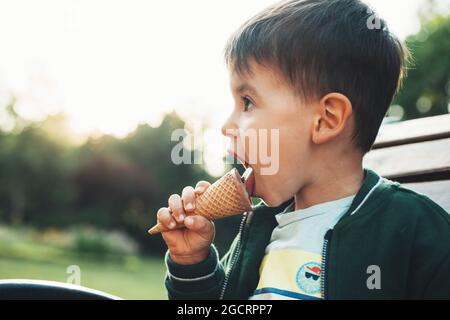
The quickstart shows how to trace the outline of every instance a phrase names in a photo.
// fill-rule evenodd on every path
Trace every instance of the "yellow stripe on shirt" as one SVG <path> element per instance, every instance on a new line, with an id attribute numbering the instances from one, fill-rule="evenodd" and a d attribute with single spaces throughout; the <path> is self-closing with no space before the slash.
<path id="1" fill-rule="evenodd" d="M 265 294 L 270 293 L 283 296 L 287 298 L 293 298 L 301 299 L 310 297 L 313 298 L 321 298 L 320 289 L 321 255 L 314 253 L 292 249 L 271 250 L 264 258 L 261 264 L 260 271 L 260 279 L 255 294 L 251 299 L 258 299 L 258 294 Z"/>

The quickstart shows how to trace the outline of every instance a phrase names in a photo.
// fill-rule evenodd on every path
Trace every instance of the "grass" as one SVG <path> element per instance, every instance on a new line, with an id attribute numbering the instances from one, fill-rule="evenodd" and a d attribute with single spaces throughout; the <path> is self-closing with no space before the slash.
<path id="1" fill-rule="evenodd" d="M 79 265 L 81 272 L 81 285 L 87 287 L 103 291 L 107 293 L 115 295 L 125 299 L 166 299 L 166 294 L 163 281 L 165 270 L 163 263 L 159 260 L 138 258 L 133 264 L 131 268 L 123 265 L 103 263 L 98 263 L 87 261 L 73 261 L 72 264 Z M 55 261 L 49 262 L 0 257 L 0 279 L 19 278 L 49 280 L 61 282 L 66 282 L 70 274 L 66 273 L 69 264 L 62 262 Z"/>
<path id="2" fill-rule="evenodd" d="M 0 279 L 35 279 L 67 282 L 71 274 L 67 272 L 67 268 L 72 265 L 77 265 L 81 270 L 80 279 L 80 285 L 109 293 L 125 299 L 167 299 L 164 285 L 165 267 L 162 259 L 137 256 L 135 255 L 116 260 L 80 256 L 63 248 L 38 241 L 25 230 L 22 236 L 17 236 L 23 230 L 7 230 L 3 229 L 0 235 Z"/>

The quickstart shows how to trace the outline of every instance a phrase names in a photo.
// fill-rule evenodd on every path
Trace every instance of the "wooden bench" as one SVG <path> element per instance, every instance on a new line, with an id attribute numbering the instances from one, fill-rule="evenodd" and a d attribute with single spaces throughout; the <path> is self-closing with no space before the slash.
<path id="1" fill-rule="evenodd" d="M 450 114 L 448 115 L 436 116 L 395 123 L 383 124 L 372 149 L 365 157 L 364 166 L 371 168 L 384 177 L 401 183 L 405 186 L 416 191 L 427 195 L 446 210 L 450 212 Z"/>

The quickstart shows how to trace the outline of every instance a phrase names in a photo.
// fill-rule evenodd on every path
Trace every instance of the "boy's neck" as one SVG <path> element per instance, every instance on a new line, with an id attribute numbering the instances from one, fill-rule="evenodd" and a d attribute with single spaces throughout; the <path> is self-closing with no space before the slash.
<path id="1" fill-rule="evenodd" d="M 362 157 L 361 161 L 341 162 L 337 161 L 332 165 L 320 168 L 319 172 L 320 172 L 314 180 L 300 189 L 295 196 L 295 210 L 307 208 L 314 205 L 343 198 L 349 196 L 356 194 L 362 186 L 364 178 L 364 171 L 362 167 Z"/>

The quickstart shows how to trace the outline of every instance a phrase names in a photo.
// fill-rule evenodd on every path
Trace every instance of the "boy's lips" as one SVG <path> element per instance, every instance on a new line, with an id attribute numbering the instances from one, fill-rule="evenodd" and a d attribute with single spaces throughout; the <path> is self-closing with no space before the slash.
<path id="1" fill-rule="evenodd" d="M 253 196 L 254 191 L 255 187 L 255 177 L 253 168 L 241 157 L 231 150 L 228 150 L 228 153 L 240 162 L 246 169 L 243 175 L 242 176 L 242 181 L 245 185 L 248 193 L 249 193 L 249 196 Z"/>

